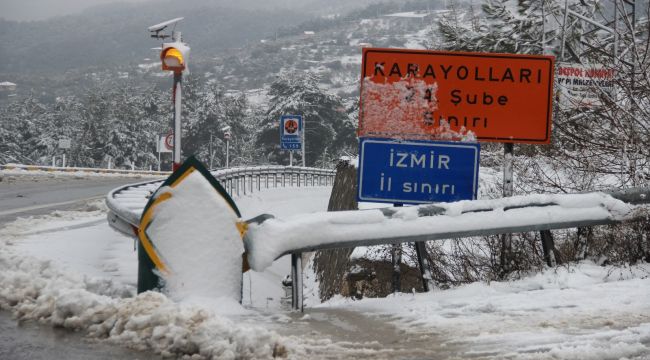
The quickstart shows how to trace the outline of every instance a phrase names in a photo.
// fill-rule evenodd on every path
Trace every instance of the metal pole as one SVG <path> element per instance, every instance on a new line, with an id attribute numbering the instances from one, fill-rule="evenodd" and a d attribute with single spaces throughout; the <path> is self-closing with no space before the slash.
<path id="1" fill-rule="evenodd" d="M 226 139 L 226 168 L 229 168 L 229 139 Z"/>
<path id="2" fill-rule="evenodd" d="M 566 36 L 566 25 L 568 17 L 568 0 L 565 0 L 564 15 L 562 27 L 562 37 L 561 44 L 560 57 L 560 61 L 564 61 L 565 48 Z"/>
<path id="3" fill-rule="evenodd" d="M 62 167 L 66 168 L 64 167 L 66 167 L 66 154 L 64 150 L 62 157 Z"/>
<path id="4" fill-rule="evenodd" d="M 391 248 L 391 257 L 393 270 L 392 275 L 392 285 L 393 293 L 397 293 L 401 291 L 401 266 L 402 248 L 402 244 L 393 244 Z M 397 203 L 393 205 L 396 207 L 401 207 L 402 204 Z"/>
<path id="5" fill-rule="evenodd" d="M 174 72 L 173 84 L 174 94 L 173 98 L 174 110 L 174 135 L 173 158 L 173 171 L 179 168 L 181 164 L 181 102 L 182 94 L 181 90 L 182 84 L 182 72 Z"/>
<path id="6" fill-rule="evenodd" d="M 422 241 L 420 242 L 415 242 L 415 247 L 418 263 L 420 270 L 422 279 L 423 289 L 426 292 L 430 292 L 435 288 L 432 277 L 431 266 L 428 259 L 426 247 L 426 243 Z"/>
<path id="7" fill-rule="evenodd" d="M 306 139 L 305 124 L 306 122 L 304 117 L 303 116 L 302 125 L 302 167 L 306 167 L 306 145 L 305 141 Z"/>
<path id="8" fill-rule="evenodd" d="M 293 151 L 290 150 L 289 153 L 290 151 L 290 165 L 288 166 L 293 166 Z"/>
<path id="9" fill-rule="evenodd" d="M 545 54 L 546 53 L 545 48 L 545 41 L 546 43 L 545 36 L 545 22 L 546 18 L 545 11 L 545 0 L 542 0 L 541 8 L 542 18 L 542 26 L 541 45 L 542 49 L 541 50 L 541 54 Z"/>
<path id="10" fill-rule="evenodd" d="M 209 168 L 212 169 L 213 167 L 213 160 L 214 156 L 213 147 L 213 136 L 211 133 L 210 135 L 209 149 L 210 157 L 210 164 Z"/>
<path id="11" fill-rule="evenodd" d="M 613 56 L 614 58 L 613 61 L 615 67 L 617 63 L 618 49 L 618 39 L 619 41 L 618 34 L 618 0 L 614 0 L 614 25 L 613 23 L 614 28 L 613 29 L 614 41 Z"/>
<path id="12" fill-rule="evenodd" d="M 158 151 L 158 170 L 160 173 L 161 169 L 161 153 L 162 152 Z M 109 160 L 109 170 L 110 168 L 110 158 Z"/>
<path id="13" fill-rule="evenodd" d="M 503 185 L 503 196 L 508 197 L 512 196 L 514 192 L 513 179 L 513 149 L 514 147 L 512 143 L 504 143 L 504 162 Z M 512 234 L 503 234 L 501 240 L 501 254 L 500 259 L 501 271 L 505 274 L 509 273 L 512 242 Z"/>
<path id="14" fill-rule="evenodd" d="M 292 310 L 298 310 L 303 311 L 303 297 L 302 274 L 302 253 L 291 253 L 291 267 L 292 289 Z"/>

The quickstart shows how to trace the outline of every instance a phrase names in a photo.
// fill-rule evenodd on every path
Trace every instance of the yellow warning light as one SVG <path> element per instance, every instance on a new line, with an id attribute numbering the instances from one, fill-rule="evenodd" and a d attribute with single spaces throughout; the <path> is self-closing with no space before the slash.
<path id="1" fill-rule="evenodd" d="M 160 56 L 162 63 L 162 70 L 174 71 L 177 72 L 184 71 L 186 68 L 186 58 L 189 53 L 189 48 L 181 45 L 177 46 L 169 46 L 166 44 L 161 53 Z"/>

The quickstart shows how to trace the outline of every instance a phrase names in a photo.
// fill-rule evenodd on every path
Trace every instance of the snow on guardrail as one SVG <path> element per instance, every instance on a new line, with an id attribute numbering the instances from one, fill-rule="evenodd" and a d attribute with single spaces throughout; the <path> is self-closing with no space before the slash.
<path id="1" fill-rule="evenodd" d="M 650 213 L 650 188 L 632 188 L 624 191 L 571 194 L 538 194 L 487 200 L 473 200 L 408 207 L 399 207 L 352 211 L 324 212 L 307 214 L 287 220 L 268 218 L 258 223 L 250 223 L 244 240 L 250 266 L 253 270 L 261 271 L 282 255 L 325 249 L 412 242 L 568 228 L 608 224 L 648 217 Z"/>
<path id="2" fill-rule="evenodd" d="M 292 186 L 296 187 L 305 186 L 317 186 L 321 185 L 328 186 L 333 184 L 335 170 L 305 167 L 279 166 L 257 166 L 255 167 L 240 167 L 216 170 L 211 172 L 231 196 L 237 196 L 258 191 L 264 188 L 270 188 Z M 142 212 L 149 198 L 165 180 L 155 180 L 126 185 L 113 190 L 106 196 L 106 202 L 110 211 L 108 217 L 109 224 L 118 230 L 129 235 L 134 235 L 134 229 L 138 226 Z"/>

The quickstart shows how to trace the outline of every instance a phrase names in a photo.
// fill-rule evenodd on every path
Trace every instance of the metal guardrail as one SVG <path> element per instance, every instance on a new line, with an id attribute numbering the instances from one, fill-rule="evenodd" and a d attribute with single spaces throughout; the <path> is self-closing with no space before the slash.
<path id="1" fill-rule="evenodd" d="M 618 191 L 571 194 L 536 194 L 484 200 L 477 200 L 430 204 L 411 207 L 392 207 L 354 211 L 323 212 L 307 214 L 298 221 L 286 222 L 281 219 L 265 218 L 251 225 L 245 237 L 245 246 L 249 254 L 249 263 L 254 270 L 261 271 L 274 260 L 285 255 L 326 249 L 425 241 L 572 228 L 611 224 L 648 218 L 650 214 L 650 188 L 639 187 Z M 266 251 L 254 251 L 261 247 Z"/>
<path id="2" fill-rule="evenodd" d="M 257 166 L 255 167 L 240 167 L 216 170 L 212 172 L 229 194 L 234 197 L 248 194 L 266 188 L 313 186 L 329 186 L 333 184 L 335 174 L 335 170 L 304 167 L 278 166 Z M 108 220 L 110 225 L 116 229 L 129 235 L 134 235 L 139 223 L 142 212 L 149 198 L 165 180 L 153 180 L 123 186 L 110 191 L 106 198 L 106 203 L 109 209 Z"/>
<path id="3" fill-rule="evenodd" d="M 292 304 L 295 309 L 302 309 L 301 252 L 333 248 L 387 244 L 537 231 L 545 232 L 553 245 L 549 230 L 610 224 L 649 218 L 650 210 L 650 188 L 631 188 L 620 191 L 546 195 L 538 194 L 487 200 L 478 200 L 431 204 L 409 207 L 398 207 L 351 211 L 328 212 L 307 214 L 297 222 L 285 222 L 268 215 L 261 215 L 248 221 L 250 225 L 244 241 L 249 263 L 254 270 L 261 271 L 276 259 L 287 254 L 292 255 Z M 322 169 L 270 166 L 220 170 L 213 173 L 231 195 L 236 196 L 264 188 L 291 186 L 333 185 L 335 171 Z M 161 184 L 161 180 L 125 186 L 111 191 L 106 200 L 110 210 L 108 220 L 112 227 L 135 236 L 141 213 L 149 198 Z"/>

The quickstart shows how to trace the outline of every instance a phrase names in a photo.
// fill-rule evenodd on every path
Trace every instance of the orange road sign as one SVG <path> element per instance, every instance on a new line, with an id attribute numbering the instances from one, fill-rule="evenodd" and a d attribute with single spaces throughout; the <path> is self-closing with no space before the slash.
<path id="1" fill-rule="evenodd" d="M 554 56 L 450 52 L 397 49 L 363 48 L 361 94 L 358 136 L 411 139 L 453 139 L 462 137 L 468 131 L 473 132 L 479 141 L 513 143 L 549 144 L 551 135 Z"/>

